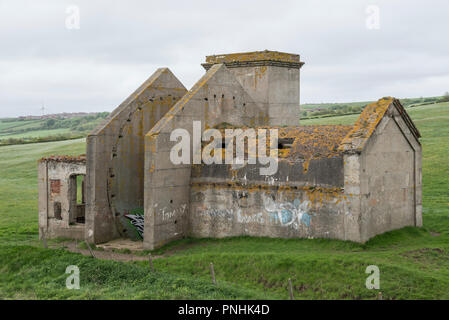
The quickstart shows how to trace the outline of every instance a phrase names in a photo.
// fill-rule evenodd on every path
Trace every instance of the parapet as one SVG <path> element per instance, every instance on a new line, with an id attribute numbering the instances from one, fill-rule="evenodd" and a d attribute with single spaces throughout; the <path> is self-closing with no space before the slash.
<path id="1" fill-rule="evenodd" d="M 300 56 L 297 54 L 293 54 L 281 52 L 264 50 L 266 51 L 260 51 L 241 53 L 237 53 L 216 55 L 206 56 L 206 62 L 201 65 L 207 70 L 214 64 L 225 64 L 229 68 L 245 67 L 264 66 L 273 66 L 293 68 L 300 69 L 304 63 L 300 61 Z"/>

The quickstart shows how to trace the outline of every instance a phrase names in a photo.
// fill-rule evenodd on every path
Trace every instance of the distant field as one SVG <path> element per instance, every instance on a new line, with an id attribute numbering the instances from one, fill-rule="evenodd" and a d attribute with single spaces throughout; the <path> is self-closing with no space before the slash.
<path id="1" fill-rule="evenodd" d="M 28 138 L 45 137 L 53 135 L 66 134 L 73 132 L 73 131 L 68 128 L 62 128 L 60 129 L 38 130 L 34 130 L 30 132 L 20 133 L 10 134 L 6 134 L 0 135 L 0 139 L 12 138 L 19 139 L 24 138 Z"/>
<path id="2" fill-rule="evenodd" d="M 18 118 L 14 119 L 0 119 L 0 145 L 7 145 L 27 143 L 33 142 L 48 141 L 65 140 L 76 137 L 82 137 L 86 136 L 88 132 L 97 126 L 106 117 L 108 113 L 100 113 L 96 115 L 82 116 L 76 118 L 66 119 L 23 120 Z"/>
<path id="3" fill-rule="evenodd" d="M 424 228 L 409 227 L 377 236 L 365 244 L 323 239 L 277 239 L 241 237 L 225 239 L 186 239 L 175 242 L 153 252 L 167 255 L 154 261 L 157 274 L 150 274 L 147 262 L 124 262 L 102 261 L 57 249 L 38 249 L 37 182 L 36 160 L 44 155 L 57 154 L 77 154 L 85 152 L 85 141 L 79 140 L 0 147 L 0 298 L 43 299 L 146 299 L 150 298 L 219 299 L 288 299 L 287 279 L 292 278 L 295 299 L 375 299 L 378 291 L 365 289 L 365 267 L 373 264 L 379 266 L 381 273 L 381 291 L 384 299 L 449 299 L 449 163 L 448 159 L 449 141 L 449 102 L 408 109 L 423 136 L 423 186 Z M 65 267 L 70 264 L 79 265 L 81 274 L 81 290 L 65 290 Z M 356 120 L 356 115 L 315 120 L 303 120 L 301 124 L 335 123 L 350 124 Z M 214 263 L 218 287 L 210 285 L 209 262 Z"/>
<path id="4" fill-rule="evenodd" d="M 360 113 L 363 108 L 372 101 L 364 101 L 360 102 L 338 103 L 303 104 L 301 106 L 301 118 L 311 118 L 343 115 L 350 114 Z M 442 103 L 443 97 L 437 96 L 438 97 L 405 98 L 400 100 L 404 107 L 411 107 L 440 102 Z M 444 101 L 448 101 L 449 97 L 444 97 Z"/>

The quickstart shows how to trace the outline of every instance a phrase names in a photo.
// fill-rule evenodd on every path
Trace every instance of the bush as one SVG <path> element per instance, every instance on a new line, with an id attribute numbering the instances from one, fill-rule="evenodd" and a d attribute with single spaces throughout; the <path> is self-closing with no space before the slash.
<path id="1" fill-rule="evenodd" d="M 449 102 L 449 92 L 446 92 L 443 97 L 442 97 L 438 100 L 441 102 Z"/>

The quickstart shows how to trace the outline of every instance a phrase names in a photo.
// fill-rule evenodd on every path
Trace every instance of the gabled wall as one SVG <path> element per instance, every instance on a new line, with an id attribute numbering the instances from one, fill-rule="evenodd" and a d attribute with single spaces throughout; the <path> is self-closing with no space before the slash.
<path id="1" fill-rule="evenodd" d="M 187 91 L 177 78 L 166 68 L 159 69 L 119 106 L 111 114 L 106 121 L 89 135 L 87 139 L 87 201 L 86 224 L 86 237 L 89 241 L 97 243 L 108 241 L 117 237 L 134 237 L 125 216 L 135 209 L 143 208 L 144 182 L 144 136 Z"/>
<path id="2" fill-rule="evenodd" d="M 144 248 L 151 249 L 158 247 L 169 241 L 184 236 L 189 227 L 187 218 L 189 213 L 191 164 L 174 165 L 170 160 L 170 150 L 177 142 L 170 141 L 170 135 L 173 130 L 181 128 L 185 129 L 193 136 L 192 131 L 193 121 L 201 121 L 201 131 L 224 122 L 236 125 L 256 126 L 266 124 L 268 120 L 266 113 L 258 107 L 229 70 L 223 64 L 218 64 L 211 67 L 207 72 L 194 86 L 156 125 L 146 136 L 145 141 L 145 217 Z"/>
<path id="3" fill-rule="evenodd" d="M 422 200 L 421 191 L 422 187 L 421 146 L 412 134 L 393 103 L 388 109 L 385 115 L 369 139 L 360 157 L 360 175 L 361 227 L 361 239 L 365 241 L 378 234 L 408 226 L 422 226 Z"/>

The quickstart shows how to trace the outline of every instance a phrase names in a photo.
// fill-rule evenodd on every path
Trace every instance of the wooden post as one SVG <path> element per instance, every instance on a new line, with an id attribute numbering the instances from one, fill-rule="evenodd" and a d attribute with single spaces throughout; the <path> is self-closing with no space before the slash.
<path id="1" fill-rule="evenodd" d="M 151 252 L 149 255 L 149 260 L 150 268 L 151 272 L 154 272 L 154 269 L 152 257 Z"/>
<path id="2" fill-rule="evenodd" d="M 214 268 L 212 261 L 210 264 L 210 268 L 212 280 L 212 282 L 215 286 L 216 284 L 216 282 Z"/>
<path id="3" fill-rule="evenodd" d="M 45 233 L 43 228 L 40 228 L 42 236 L 43 246 L 45 248 L 47 248 L 47 242 L 45 237 Z"/>
<path id="4" fill-rule="evenodd" d="M 382 293 L 380 292 L 378 292 L 378 300 L 383 300 Z"/>
<path id="5" fill-rule="evenodd" d="M 87 240 L 85 240 L 85 242 L 89 250 L 92 257 L 95 258 L 95 256 L 91 247 Z"/>
<path id="6" fill-rule="evenodd" d="M 288 288 L 289 292 L 290 300 L 294 300 L 293 291 L 291 279 L 289 277 L 288 282 Z"/>

